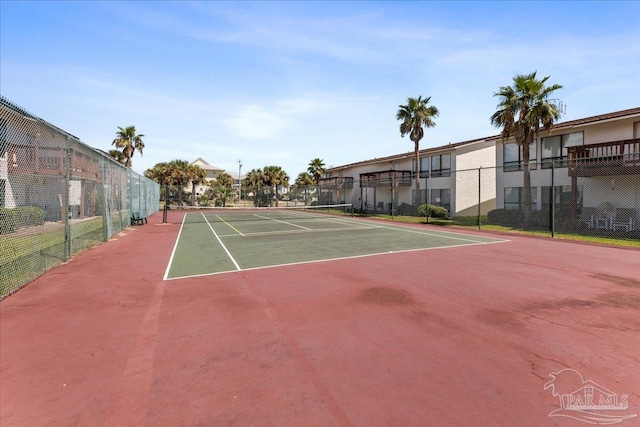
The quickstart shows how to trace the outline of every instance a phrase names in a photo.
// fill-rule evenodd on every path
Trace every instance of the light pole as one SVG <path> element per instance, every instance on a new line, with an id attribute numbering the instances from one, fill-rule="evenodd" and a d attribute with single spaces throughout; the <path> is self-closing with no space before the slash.
<path id="1" fill-rule="evenodd" d="M 240 203 L 242 199 L 241 188 L 242 183 L 241 182 L 241 174 L 242 162 L 240 158 L 238 161 L 239 166 L 238 167 L 239 172 L 238 173 L 238 189 L 239 201 Z"/>

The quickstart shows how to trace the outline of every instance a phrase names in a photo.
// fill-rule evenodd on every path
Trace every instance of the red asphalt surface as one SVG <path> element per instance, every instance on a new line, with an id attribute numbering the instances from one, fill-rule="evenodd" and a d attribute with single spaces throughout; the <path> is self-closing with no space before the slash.
<path id="1" fill-rule="evenodd" d="M 640 414 L 640 251 L 516 236 L 506 243 L 420 251 L 273 268 L 163 282 L 162 278 L 180 227 L 181 212 L 170 211 L 170 225 L 161 225 L 161 212 L 152 216 L 147 225 L 128 228 L 113 240 L 88 250 L 0 302 L 0 426 L 506 426 L 578 426 L 586 423 L 564 416 L 548 416 L 560 407 L 560 396 L 575 389 L 544 389 L 551 373 L 570 368 L 629 403 L 626 409 L 600 411 L 609 416 Z M 620 425 L 640 425 L 640 417 L 623 420 Z"/>

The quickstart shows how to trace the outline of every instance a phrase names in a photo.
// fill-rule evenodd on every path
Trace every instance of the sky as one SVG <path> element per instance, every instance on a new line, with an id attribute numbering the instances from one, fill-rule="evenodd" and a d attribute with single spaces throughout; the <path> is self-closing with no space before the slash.
<path id="1" fill-rule="evenodd" d="M 328 167 L 413 151 L 413 141 L 400 135 L 396 113 L 409 97 L 431 97 L 430 103 L 439 109 L 435 127 L 427 129 L 419 148 L 427 148 L 499 134 L 489 122 L 499 100 L 493 95 L 502 86 L 510 85 L 514 76 L 537 71 L 539 77 L 550 76 L 548 83 L 564 85 L 555 93 L 566 109 L 561 122 L 640 106 L 640 2 L 592 1 L 495 1 L 407 1 L 323 1 L 193 2 L 49 1 L 1 0 L 0 5 L 0 93 L 16 105 L 74 135 L 90 146 L 108 151 L 119 127 L 134 126 L 144 137 L 144 153 L 133 155 L 133 169 L 140 173 L 162 161 L 202 159 L 229 172 L 246 174 L 249 170 L 271 165 L 283 167 L 292 181 L 317 157 Z"/>

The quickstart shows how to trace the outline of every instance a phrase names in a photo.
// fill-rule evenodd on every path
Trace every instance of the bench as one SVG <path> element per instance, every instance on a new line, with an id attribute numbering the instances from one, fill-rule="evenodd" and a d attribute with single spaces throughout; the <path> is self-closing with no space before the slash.
<path id="1" fill-rule="evenodd" d="M 148 222 L 146 217 L 141 217 L 139 212 L 133 212 L 131 218 L 131 225 L 135 225 L 138 224 L 142 225 Z"/>

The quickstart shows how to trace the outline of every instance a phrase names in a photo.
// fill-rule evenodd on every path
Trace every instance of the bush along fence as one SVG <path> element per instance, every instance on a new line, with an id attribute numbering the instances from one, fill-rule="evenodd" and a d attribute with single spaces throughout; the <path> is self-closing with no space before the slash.
<path id="1" fill-rule="evenodd" d="M 13 292 L 51 268 L 69 259 L 75 254 L 108 239 L 130 225 L 131 212 L 137 211 L 146 216 L 158 211 L 159 185 L 118 163 L 105 153 L 87 146 L 76 138 L 0 97 L 0 298 Z"/>

